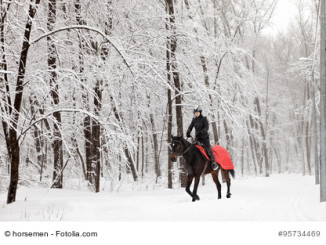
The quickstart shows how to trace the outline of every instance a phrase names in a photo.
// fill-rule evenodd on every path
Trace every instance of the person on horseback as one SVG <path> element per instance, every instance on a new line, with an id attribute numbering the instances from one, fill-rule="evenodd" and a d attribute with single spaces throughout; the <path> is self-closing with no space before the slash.
<path id="1" fill-rule="evenodd" d="M 211 147 L 208 133 L 209 125 L 207 118 L 202 115 L 202 110 L 200 106 L 197 106 L 194 110 L 195 117 L 193 118 L 191 123 L 188 128 L 187 133 L 187 138 L 191 137 L 192 136 L 190 134 L 194 126 L 197 140 L 202 143 L 205 147 L 212 164 L 211 165 L 212 169 L 214 170 L 218 168 L 218 166 L 215 160 Z"/>

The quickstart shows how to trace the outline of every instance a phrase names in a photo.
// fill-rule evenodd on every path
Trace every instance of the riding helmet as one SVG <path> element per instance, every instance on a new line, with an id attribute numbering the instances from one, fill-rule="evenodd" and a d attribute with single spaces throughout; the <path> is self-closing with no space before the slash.
<path id="1" fill-rule="evenodd" d="M 194 114 L 196 112 L 202 112 L 202 110 L 200 106 L 196 106 L 194 110 L 193 109 Z"/>

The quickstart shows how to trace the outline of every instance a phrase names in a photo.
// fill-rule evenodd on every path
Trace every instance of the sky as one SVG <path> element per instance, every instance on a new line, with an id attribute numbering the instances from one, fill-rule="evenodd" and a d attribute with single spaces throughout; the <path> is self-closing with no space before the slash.
<path id="1" fill-rule="evenodd" d="M 273 35 L 277 34 L 279 32 L 285 32 L 290 23 L 295 19 L 296 12 L 297 10 L 296 9 L 295 2 L 299 0 L 279 0 L 276 7 L 274 15 L 272 19 L 272 23 L 270 27 L 266 28 L 265 33 L 267 33 Z"/>

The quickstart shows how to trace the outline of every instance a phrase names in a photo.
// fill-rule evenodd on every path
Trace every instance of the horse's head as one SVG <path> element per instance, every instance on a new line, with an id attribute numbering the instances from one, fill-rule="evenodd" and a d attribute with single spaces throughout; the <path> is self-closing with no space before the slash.
<path id="1" fill-rule="evenodd" d="M 174 162 L 176 162 L 178 156 L 182 155 L 182 154 L 184 151 L 184 146 L 182 142 L 183 138 L 181 135 L 181 137 L 177 136 L 172 136 L 171 147 L 172 151 L 171 156 L 171 160 Z"/>

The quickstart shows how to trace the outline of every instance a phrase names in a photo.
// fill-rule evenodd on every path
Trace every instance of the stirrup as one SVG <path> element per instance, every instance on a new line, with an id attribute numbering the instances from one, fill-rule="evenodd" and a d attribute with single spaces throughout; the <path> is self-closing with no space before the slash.
<path id="1" fill-rule="evenodd" d="M 215 161 L 215 163 L 211 163 L 211 166 L 213 170 L 217 170 L 218 169 L 218 165 Z"/>

